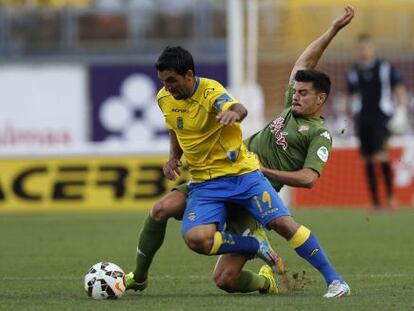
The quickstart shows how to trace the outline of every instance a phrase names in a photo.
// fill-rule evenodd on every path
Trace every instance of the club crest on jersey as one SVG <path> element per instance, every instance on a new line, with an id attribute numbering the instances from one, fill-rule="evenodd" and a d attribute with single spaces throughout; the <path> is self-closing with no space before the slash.
<path id="1" fill-rule="evenodd" d="M 324 162 L 327 162 L 329 156 L 329 152 L 327 148 L 325 146 L 321 146 L 317 151 L 317 154 L 320 159 Z"/>
<path id="2" fill-rule="evenodd" d="M 177 117 L 176 120 L 176 125 L 178 129 L 183 129 L 183 118 L 181 117 Z"/>
<path id="3" fill-rule="evenodd" d="M 273 121 L 272 122 L 269 127 L 271 132 L 275 137 L 276 141 L 276 144 L 280 146 L 285 150 L 288 148 L 288 144 L 285 137 L 288 133 L 282 130 L 284 126 L 284 121 L 286 120 L 282 117 L 279 117 Z"/>

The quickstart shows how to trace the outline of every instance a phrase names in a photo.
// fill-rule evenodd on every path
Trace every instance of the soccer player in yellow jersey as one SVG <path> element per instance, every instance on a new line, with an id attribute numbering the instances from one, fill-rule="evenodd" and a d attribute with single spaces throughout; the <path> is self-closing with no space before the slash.
<path id="1" fill-rule="evenodd" d="M 313 70 L 322 54 L 336 34 L 352 20 L 354 13 L 352 7 L 346 6 L 344 15 L 334 20 L 328 30 L 308 46 L 297 61 L 292 71 L 291 80 L 287 93 L 286 108 L 282 113 L 283 120 L 281 124 L 272 122 L 261 131 L 247 140 L 249 148 L 258 154 L 267 167 L 261 168 L 271 180 L 274 187 L 280 189 L 283 184 L 299 187 L 311 187 L 316 181 L 328 157 L 331 144 L 330 134 L 323 128 L 323 120 L 320 116 L 320 110 L 329 93 L 330 87 L 329 77 L 320 72 Z M 204 206 L 215 205 L 216 200 L 229 201 L 221 194 L 228 188 L 223 183 L 219 186 L 206 187 L 206 193 L 191 193 L 192 189 L 203 188 L 204 182 L 190 184 L 190 195 L 186 198 L 188 187 L 180 186 L 155 204 L 146 220 L 140 236 L 137 251 L 137 269 L 127 275 L 127 289 L 143 290 L 147 285 L 147 273 L 153 257 L 163 242 L 167 218 L 174 217 L 180 219 L 184 217 L 183 233 L 194 233 L 193 228 L 197 230 L 195 236 L 184 236 L 191 248 L 201 253 L 223 253 L 217 264 L 214 275 L 215 282 L 221 288 L 230 292 L 249 292 L 257 290 L 266 293 L 271 292 L 273 276 L 261 271 L 258 275 L 242 269 L 248 258 L 245 254 L 252 254 L 252 250 L 258 247 L 252 240 L 246 241 L 249 245 L 235 253 L 225 244 L 243 242 L 239 236 L 233 241 L 232 234 L 214 231 L 215 227 L 200 231 L 190 223 L 196 222 L 199 214 L 190 207 L 200 198 Z M 210 124 L 211 116 L 215 116 L 219 123 L 230 125 L 234 120 L 239 121 L 245 116 L 243 110 L 220 85 L 220 91 L 210 98 L 211 102 L 203 106 L 193 99 L 200 99 L 199 86 L 204 79 L 199 80 L 194 75 L 194 71 L 181 70 L 168 66 L 160 66 L 160 61 L 157 65 L 160 78 L 166 86 L 159 94 L 159 102 L 167 119 L 167 123 L 171 130 L 178 128 L 185 129 L 185 120 L 173 112 L 189 113 L 189 108 L 204 109 L 205 115 L 202 124 Z M 279 200 L 266 190 L 262 195 L 253 197 L 256 212 L 249 210 L 254 217 L 277 215 L 267 223 L 267 227 L 273 229 L 286 239 L 299 255 L 306 260 L 322 274 L 329 287 L 325 297 L 341 297 L 350 293 L 349 287 L 332 266 L 316 238 L 307 228 L 296 223 Z M 175 179 L 179 173 L 182 140 L 172 131 L 170 159 L 164 167 L 164 173 L 170 179 Z M 243 210 L 238 210 L 229 221 L 231 232 L 242 233 L 246 229 L 257 231 L 257 224 L 246 215 Z M 205 133 L 203 141 L 216 142 L 214 146 L 206 147 L 207 152 L 217 150 L 221 152 L 220 159 L 224 159 L 224 149 L 230 161 L 237 160 L 227 148 L 238 145 L 229 143 L 225 146 L 220 138 L 212 139 L 213 129 L 209 135 Z M 212 182 L 223 180 L 229 181 L 228 187 L 238 192 L 249 188 L 249 184 L 237 183 L 233 177 L 214 178 Z M 163 96 L 168 96 L 168 91 L 174 99 L 171 103 L 184 100 L 189 101 L 178 108 L 162 102 Z M 187 137 L 186 148 L 196 148 L 196 142 Z M 208 171 L 213 174 L 220 170 L 209 162 Z M 282 130 L 290 133 L 288 138 L 276 135 Z M 206 221 L 212 221 L 217 215 L 213 213 L 206 217 Z M 238 199 L 229 199 L 231 203 L 240 203 Z M 205 161 L 209 158 L 205 154 L 199 161 Z M 221 217 L 216 221 L 221 231 Z M 183 217 L 184 207 L 187 198 L 187 208 Z M 240 204 L 248 204 L 248 197 Z M 305 134 L 297 128 L 306 128 Z M 197 165 L 198 158 L 194 155 L 193 159 Z M 274 125 L 282 126 L 278 132 Z M 218 130 L 221 126 L 211 123 Z M 226 113 L 222 111 L 232 111 L 237 114 Z M 261 256 L 267 260 L 273 256 Z M 196 170 L 199 177 L 204 175 Z M 240 144 L 240 150 L 244 150 L 244 146 Z M 248 176 L 253 173 L 247 173 L 241 176 Z M 306 152 L 295 152 L 300 149 Z M 246 197 L 251 194 L 247 190 Z M 215 238 L 219 236 L 219 244 Z M 204 127 L 199 131 L 204 133 Z"/>
<path id="2" fill-rule="evenodd" d="M 170 134 L 170 159 L 165 167 L 165 174 L 170 179 L 175 179 L 176 170 L 180 164 L 180 159 L 184 154 L 192 179 L 189 185 L 189 193 L 185 212 L 183 218 L 182 234 L 189 248 L 199 253 L 209 255 L 232 253 L 244 253 L 261 257 L 276 270 L 279 258 L 272 250 L 266 241 L 260 241 L 254 237 L 228 233 L 224 231 L 224 225 L 227 214 L 226 204 L 231 203 L 247 209 L 264 227 L 276 217 L 291 215 L 279 198 L 275 190 L 259 170 L 259 163 L 255 154 L 248 152 L 242 140 L 242 135 L 239 122 L 243 120 L 247 114 L 247 110 L 216 81 L 195 76 L 194 62 L 190 53 L 181 47 L 167 47 L 160 56 L 156 65 L 159 78 L 164 85 L 157 95 L 157 101 L 164 115 Z"/>

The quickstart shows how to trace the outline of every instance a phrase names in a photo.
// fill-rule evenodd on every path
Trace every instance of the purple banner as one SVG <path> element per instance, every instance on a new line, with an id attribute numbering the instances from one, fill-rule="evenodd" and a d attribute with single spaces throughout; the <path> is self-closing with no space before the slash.
<path id="1" fill-rule="evenodd" d="M 113 141 L 141 140 L 141 141 L 165 138 L 166 132 L 162 115 L 156 103 L 156 94 L 162 86 L 158 79 L 156 71 L 153 65 L 94 65 L 89 68 L 89 82 L 91 107 L 90 140 L 95 141 L 115 140 Z M 202 64 L 196 66 L 196 72 L 198 76 L 212 78 L 227 86 L 227 66 L 223 64 Z"/>

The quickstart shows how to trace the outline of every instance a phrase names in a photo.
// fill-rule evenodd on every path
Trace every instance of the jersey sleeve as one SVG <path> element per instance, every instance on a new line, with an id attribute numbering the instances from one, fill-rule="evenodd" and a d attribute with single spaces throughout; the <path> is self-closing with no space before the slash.
<path id="1" fill-rule="evenodd" d="M 332 146 L 332 138 L 330 134 L 326 129 L 321 129 L 323 130 L 318 131 L 311 141 L 309 146 L 308 151 L 303 168 L 309 168 L 315 171 L 320 175 L 324 167 L 327 162 L 331 152 Z"/>
<path id="2" fill-rule="evenodd" d="M 214 111 L 219 112 L 227 110 L 233 105 L 240 102 L 236 99 L 222 86 L 217 82 L 217 83 L 214 89 L 210 92 L 208 94 L 206 99 L 207 99 L 210 110 Z"/>
<path id="3" fill-rule="evenodd" d="M 284 102 L 284 107 L 285 109 L 291 107 L 292 105 L 292 101 L 294 86 L 294 82 L 292 82 L 288 84 L 286 88 Z"/>

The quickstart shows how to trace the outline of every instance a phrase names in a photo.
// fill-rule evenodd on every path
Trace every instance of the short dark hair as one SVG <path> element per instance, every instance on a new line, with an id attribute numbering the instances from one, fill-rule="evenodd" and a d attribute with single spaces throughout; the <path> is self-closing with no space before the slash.
<path id="1" fill-rule="evenodd" d="M 159 57 L 155 65 L 157 71 L 173 70 L 180 75 L 184 76 L 188 71 L 188 70 L 192 70 L 195 75 L 194 63 L 192 55 L 185 49 L 180 46 L 173 47 L 168 45 L 163 51 Z"/>
<path id="2" fill-rule="evenodd" d="M 295 75 L 295 81 L 300 82 L 312 82 L 313 87 L 318 93 L 323 92 L 329 95 L 331 86 L 331 82 L 329 76 L 322 72 L 317 70 L 309 69 L 305 69 L 307 70 L 298 70 Z"/>

